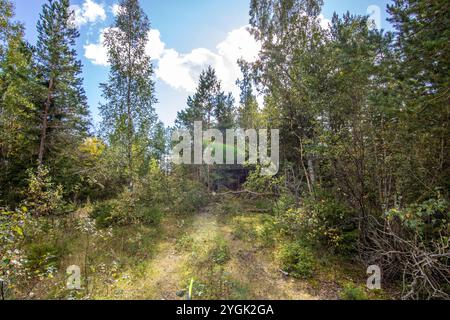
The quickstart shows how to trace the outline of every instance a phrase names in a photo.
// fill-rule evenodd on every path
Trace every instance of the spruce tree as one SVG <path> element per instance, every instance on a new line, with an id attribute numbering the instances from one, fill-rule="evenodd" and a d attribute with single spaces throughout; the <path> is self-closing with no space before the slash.
<path id="1" fill-rule="evenodd" d="M 402 153 L 406 159 L 401 163 L 405 171 L 402 179 L 405 189 L 418 192 L 410 192 L 409 198 L 426 197 L 432 195 L 437 187 L 449 191 L 450 162 L 450 147 L 448 138 L 450 134 L 450 75 L 449 64 L 450 58 L 449 29 L 450 21 L 448 1 L 442 0 L 431 1 L 423 0 L 395 0 L 393 4 L 388 6 L 388 10 L 391 15 L 390 22 L 394 25 L 396 38 L 395 45 L 396 52 L 399 58 L 395 67 L 398 84 L 397 91 L 402 98 L 402 109 L 399 113 L 400 125 L 405 129 L 399 132 L 403 134 Z M 407 172 L 417 172 L 414 177 Z M 412 134 L 415 138 L 411 139 Z"/>
<path id="2" fill-rule="evenodd" d="M 39 164 L 43 164 L 44 159 L 48 150 L 66 148 L 76 143 L 80 142 L 80 138 L 86 133 L 89 123 L 88 118 L 89 114 L 84 90 L 82 86 L 83 81 L 80 75 L 83 67 L 77 57 L 75 46 L 79 33 L 73 22 L 73 12 L 70 8 L 69 0 L 49 0 L 43 7 L 37 27 L 38 34 L 37 51 L 37 58 L 40 80 L 45 88 L 40 117 L 41 123 L 40 145 L 38 155 Z"/>

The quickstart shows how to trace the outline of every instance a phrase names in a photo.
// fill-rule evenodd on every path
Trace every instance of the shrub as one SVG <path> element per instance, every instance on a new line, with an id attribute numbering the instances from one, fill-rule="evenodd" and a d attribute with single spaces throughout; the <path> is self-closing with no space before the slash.
<path id="1" fill-rule="evenodd" d="M 309 242 L 315 242 L 322 245 L 334 252 L 347 255 L 355 253 L 358 236 L 357 229 L 353 222 L 354 218 L 353 212 L 343 203 L 325 191 L 318 190 L 315 197 L 305 198 L 302 206 L 298 208 L 290 195 L 285 195 L 280 198 L 275 207 L 275 211 L 278 227 L 283 234 L 295 239 L 300 239 Z"/>
<path id="2" fill-rule="evenodd" d="M 208 195 L 207 191 L 204 186 L 200 183 L 195 181 L 190 180 L 186 180 L 181 184 L 177 182 L 177 186 L 175 187 L 172 196 L 172 208 L 178 213 L 182 213 L 186 214 L 193 213 L 197 211 L 205 205 L 208 201 Z"/>
<path id="3" fill-rule="evenodd" d="M 53 245 L 46 243 L 32 243 L 26 250 L 26 265 L 33 273 L 35 275 L 42 277 L 50 276 L 57 271 L 59 265 L 59 261 L 61 249 Z"/>
<path id="4" fill-rule="evenodd" d="M 305 246 L 299 242 L 295 242 L 284 245 L 279 253 L 279 259 L 281 264 L 281 268 L 292 276 L 296 278 L 308 278 L 312 276 L 314 271 L 314 257 L 309 248 Z"/>
<path id="5" fill-rule="evenodd" d="M 268 221 L 264 221 L 262 227 L 260 228 L 259 229 L 257 233 L 258 237 L 259 240 L 264 247 L 269 247 L 274 245 L 275 241 L 276 228 L 272 220 L 266 220 Z"/>
<path id="6" fill-rule="evenodd" d="M 274 193 L 279 194 L 284 188 L 284 183 L 285 179 L 284 176 L 278 176 L 274 177 L 266 174 L 262 174 L 262 170 L 266 170 L 268 168 L 262 168 L 261 165 L 257 165 L 257 166 L 251 170 L 244 185 L 244 188 L 250 190 L 257 192 L 266 193 Z"/>
<path id="7" fill-rule="evenodd" d="M 98 203 L 94 207 L 91 216 L 95 220 L 98 227 L 105 228 L 115 225 L 129 225 L 137 223 L 140 223 L 148 225 L 159 223 L 163 215 L 159 207 L 159 206 L 143 201 L 127 189 L 123 193 L 116 198 Z"/>
<path id="8" fill-rule="evenodd" d="M 150 207 L 148 207 L 144 205 L 137 205 L 135 209 L 135 218 L 137 221 L 142 223 L 146 225 L 158 225 L 163 217 L 163 213 L 157 205 L 154 205 Z"/>
<path id="9" fill-rule="evenodd" d="M 28 184 L 27 197 L 24 205 L 30 210 L 30 213 L 36 216 L 47 216 L 58 213 L 61 209 L 63 205 L 63 190 L 61 185 L 55 186 L 49 174 L 49 170 L 44 166 L 39 166 L 35 174 L 32 170 L 28 170 Z"/>
<path id="10" fill-rule="evenodd" d="M 228 246 L 226 242 L 223 238 L 219 237 L 217 237 L 214 242 L 214 247 L 209 251 L 208 256 L 213 262 L 219 265 L 223 265 L 230 260 L 230 251 Z"/>
<path id="11" fill-rule="evenodd" d="M 0 298 L 0 299 L 4 299 L 5 297 L 13 286 L 22 279 L 27 277 L 27 270 L 25 266 L 25 256 L 21 247 L 21 243 L 24 238 L 24 229 L 29 218 L 27 208 L 23 207 L 15 211 L 11 211 L 0 207 L 0 278 L 2 279 L 5 290 Z"/>
<path id="12" fill-rule="evenodd" d="M 352 284 L 347 284 L 343 289 L 341 293 L 341 300 L 368 300 L 367 294 L 366 293 L 362 288 L 355 286 Z"/>
<path id="13" fill-rule="evenodd" d="M 94 207 L 92 212 L 90 216 L 96 221 L 96 225 L 100 228 L 107 228 L 113 224 L 113 221 L 111 221 L 111 213 L 113 209 L 113 202 L 111 201 L 106 201 L 98 203 L 94 206 Z"/>

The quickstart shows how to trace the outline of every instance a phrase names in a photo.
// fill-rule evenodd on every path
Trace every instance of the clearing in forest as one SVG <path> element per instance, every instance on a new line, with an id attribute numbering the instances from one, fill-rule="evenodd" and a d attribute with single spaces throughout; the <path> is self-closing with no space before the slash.
<path id="1" fill-rule="evenodd" d="M 272 223 L 270 215 L 248 212 L 226 212 L 232 210 L 228 203 L 213 203 L 187 219 L 167 216 L 161 223 L 161 235 L 153 257 L 142 263 L 138 271 L 132 267 L 123 274 L 113 290 L 108 290 L 115 296 L 102 298 L 171 300 L 176 299 L 186 299 L 187 289 L 191 279 L 194 279 L 193 299 L 292 299 L 297 300 L 338 299 L 339 283 L 336 278 L 340 276 L 340 270 L 317 271 L 314 280 L 296 279 L 287 275 L 280 268 L 276 260 L 276 248 L 275 243 L 266 229 Z"/>

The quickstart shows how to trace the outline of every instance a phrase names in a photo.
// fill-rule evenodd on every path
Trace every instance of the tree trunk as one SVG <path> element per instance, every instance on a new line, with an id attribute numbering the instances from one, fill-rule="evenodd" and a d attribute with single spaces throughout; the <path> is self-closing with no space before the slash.
<path id="1" fill-rule="evenodd" d="M 127 71 L 128 75 L 127 84 L 127 124 L 128 128 L 127 133 L 127 142 L 128 144 L 127 149 L 127 153 L 130 177 L 129 178 L 130 189 L 132 192 L 134 188 L 133 173 L 134 170 L 133 165 L 133 156 L 132 152 L 133 144 L 133 123 L 131 105 L 131 84 L 133 72 L 132 67 L 133 65 L 131 47 L 132 49 L 132 41 L 131 37 L 132 35 L 131 24 L 132 18 L 129 11 L 128 13 L 128 20 L 129 18 L 128 24 L 129 28 L 128 33 L 128 67 Z"/>
<path id="2" fill-rule="evenodd" d="M 38 160 L 39 165 L 40 167 L 43 163 L 43 159 L 45 154 L 45 147 L 47 135 L 48 123 L 48 116 L 52 98 L 53 84 L 53 79 L 50 79 L 48 89 L 48 93 L 44 108 L 44 112 L 42 118 L 41 135 L 39 151 Z"/>
<path id="3" fill-rule="evenodd" d="M 313 189 L 316 182 L 316 178 L 314 166 L 314 162 L 311 156 L 309 156 L 307 161 L 308 163 L 308 169 L 310 180 Z"/>

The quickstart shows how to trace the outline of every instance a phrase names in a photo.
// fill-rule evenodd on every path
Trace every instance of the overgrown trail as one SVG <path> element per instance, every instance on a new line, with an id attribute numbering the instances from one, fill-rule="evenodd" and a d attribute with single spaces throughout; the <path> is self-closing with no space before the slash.
<path id="1" fill-rule="evenodd" d="M 183 291 L 186 280 L 186 266 L 189 262 L 190 256 L 190 252 L 177 249 L 177 243 L 185 237 L 192 235 L 197 243 L 206 243 L 213 238 L 217 231 L 217 223 L 216 218 L 212 213 L 212 207 L 207 207 L 194 216 L 192 221 L 170 217 L 165 218 L 161 225 L 161 240 L 157 245 L 155 256 L 145 264 L 145 269 L 137 273 L 133 272 L 134 276 L 121 282 L 118 286 L 123 299 L 143 299 L 166 300 L 181 299 L 176 295 Z"/>
<path id="2" fill-rule="evenodd" d="M 198 298 L 233 299 L 293 299 L 302 300 L 319 298 L 308 293 L 308 286 L 305 282 L 287 277 L 282 273 L 274 262 L 271 250 L 262 248 L 252 241 L 245 241 L 236 237 L 232 219 L 224 219 L 216 204 L 212 204 L 201 210 L 188 221 L 171 217 L 165 219 L 162 224 L 162 235 L 161 240 L 157 245 L 156 255 L 145 264 L 145 268 L 138 273 L 134 272 L 132 277 L 121 282 L 120 289 L 123 299 L 153 299 L 160 300 L 185 299 L 186 288 L 191 278 L 195 279 L 195 290 Z M 222 263 L 215 263 L 210 252 L 216 248 L 218 240 L 226 248 L 228 257 Z M 244 217 L 248 219 L 258 218 L 254 215 Z"/>
<path id="3" fill-rule="evenodd" d="M 183 285 L 188 281 L 186 278 L 186 267 L 189 262 L 190 256 L 190 252 L 186 251 L 180 251 L 177 247 L 177 243 L 185 237 L 192 237 L 195 243 L 201 244 L 202 243 L 206 244 L 214 238 L 218 231 L 216 215 L 212 214 L 213 208 L 212 206 L 205 208 L 195 215 L 192 222 L 167 220 L 163 224 L 163 231 L 165 234 L 165 239 L 158 246 L 158 253 L 152 260 L 149 269 L 149 283 L 150 287 L 148 292 L 152 294 L 146 298 L 171 300 L 181 298 L 176 295 L 184 290 Z"/>

